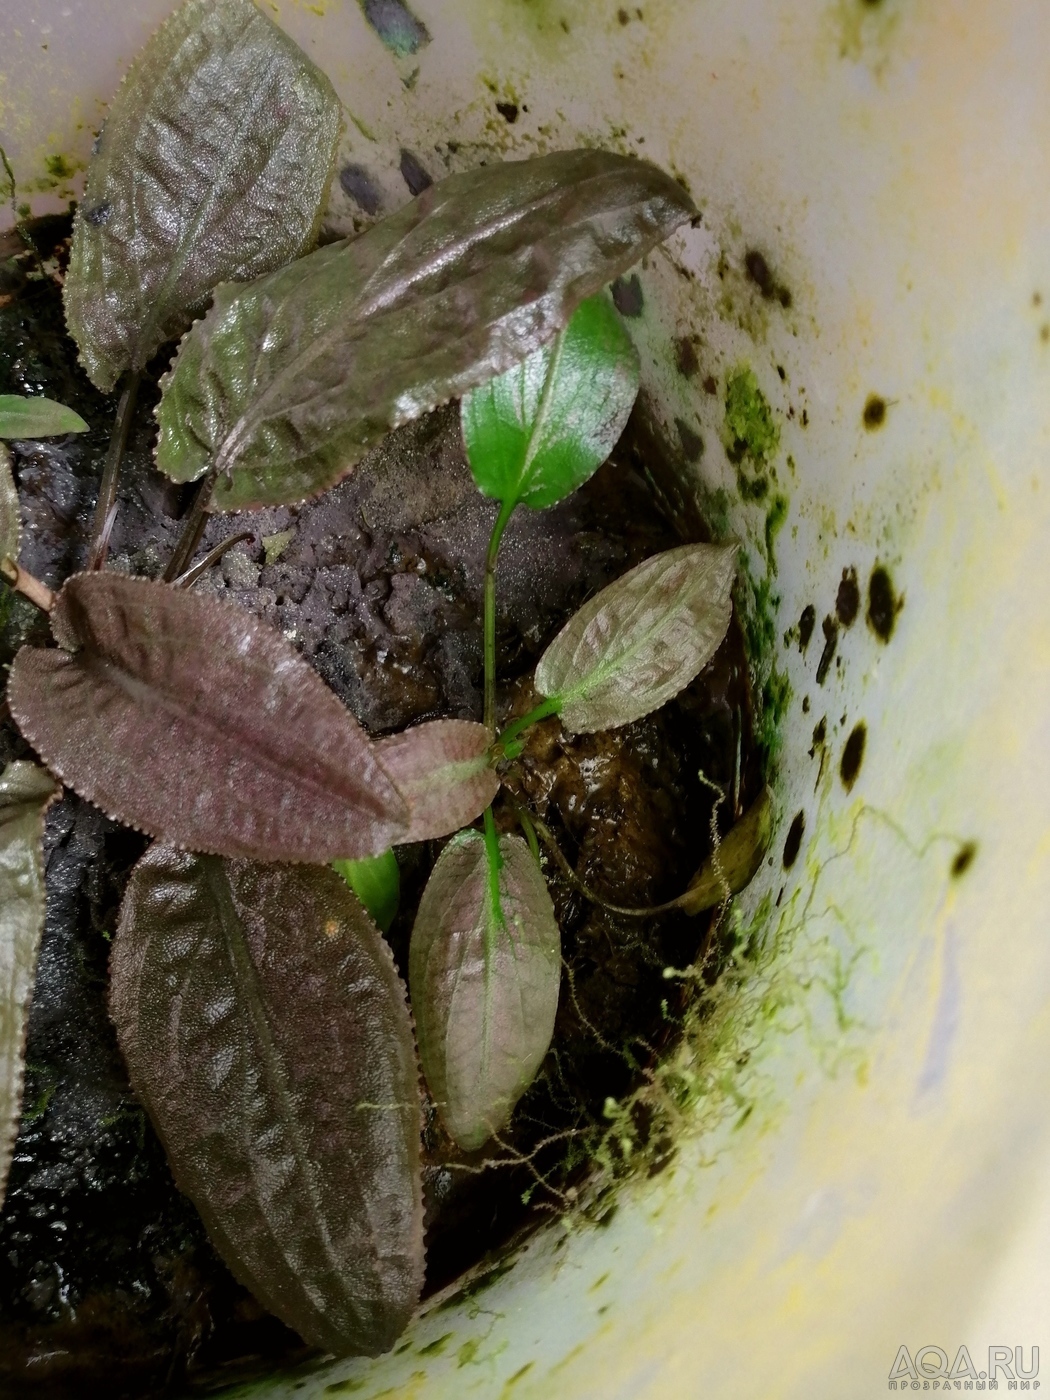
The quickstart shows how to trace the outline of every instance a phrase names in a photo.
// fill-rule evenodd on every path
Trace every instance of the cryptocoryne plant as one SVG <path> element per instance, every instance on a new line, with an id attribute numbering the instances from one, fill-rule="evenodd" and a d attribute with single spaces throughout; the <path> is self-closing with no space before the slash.
<path id="1" fill-rule="evenodd" d="M 65 293 L 68 327 L 98 388 L 124 387 L 100 487 L 87 568 L 53 593 L 18 566 L 18 500 L 7 459 L 0 463 L 0 553 L 4 578 L 49 613 L 54 646 L 21 648 L 9 670 L 7 705 L 43 764 L 13 763 L 0 780 L 0 885 L 4 994 L 13 1009 L 0 1044 L 0 1168 L 5 1172 L 18 1120 L 25 1021 L 43 915 L 41 820 L 59 782 L 153 840 L 127 884 L 111 959 L 111 1009 L 132 1081 L 164 1144 L 174 1173 L 233 1272 L 307 1340 L 330 1351 L 376 1353 L 392 1345 L 416 1305 L 424 1277 L 417 1048 L 404 989 L 382 934 L 397 904 L 396 844 L 448 837 L 422 897 L 410 945 L 409 983 L 422 1070 L 448 1132 L 465 1150 L 503 1129 L 550 1046 L 561 975 L 560 936 L 537 852 L 550 833 L 520 808 L 521 836 L 498 832 L 492 805 L 528 724 L 555 713 L 570 733 L 621 726 L 660 707 L 696 677 L 730 624 L 735 547 L 689 544 L 650 558 L 588 601 L 547 648 L 534 674 L 539 707 L 497 731 L 495 574 L 500 540 L 514 509 L 550 507 L 588 480 L 617 442 L 638 391 L 638 357 L 603 287 L 696 213 L 681 186 L 653 165 L 591 149 L 453 174 L 354 240 L 312 248 L 331 175 L 341 113 L 328 79 L 248 0 L 187 0 L 134 62 L 98 141 L 76 220 Z M 385 433 L 453 398 L 461 399 L 463 439 L 478 488 L 500 504 L 487 553 L 484 598 L 484 713 L 479 722 L 440 719 L 373 741 L 278 630 L 191 587 L 220 551 L 192 564 L 208 514 L 304 501 L 336 484 Z M 198 483 L 181 538 L 161 580 L 104 570 L 121 458 L 140 377 L 160 346 L 184 336 L 162 387 L 155 463 L 174 482 Z M 764 799 L 741 821 L 676 905 L 693 911 L 717 904 L 753 875 L 769 825 Z M 45 401 L 0 399 L 0 435 L 31 437 L 85 426 Z"/>

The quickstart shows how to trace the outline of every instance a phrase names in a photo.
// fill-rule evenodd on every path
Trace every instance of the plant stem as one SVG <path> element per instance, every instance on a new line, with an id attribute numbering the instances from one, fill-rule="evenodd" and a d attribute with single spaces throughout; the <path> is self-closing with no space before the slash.
<path id="1" fill-rule="evenodd" d="M 141 378 L 141 371 L 135 370 L 128 375 L 122 392 L 102 474 L 93 525 L 92 542 L 87 566 L 89 570 L 98 570 L 105 562 L 112 523 L 112 514 L 116 499 L 119 470 L 126 446 L 132 417 Z"/>
<path id="2" fill-rule="evenodd" d="M 185 572 L 196 550 L 207 523 L 207 506 L 214 482 L 214 477 L 210 472 L 202 481 L 189 512 L 186 517 L 177 543 L 162 577 L 164 582 L 172 582 Z"/>
<path id="3" fill-rule="evenodd" d="M 486 556 L 484 591 L 484 725 L 495 735 L 496 697 L 496 613 L 495 567 L 503 533 L 516 505 L 516 500 L 502 503 L 491 535 Z"/>
<path id="4" fill-rule="evenodd" d="M 200 561 L 175 579 L 174 587 L 189 588 L 204 573 L 220 560 L 227 551 L 238 542 L 255 539 L 253 532 L 243 531 L 227 537 L 218 544 Z"/>
<path id="5" fill-rule="evenodd" d="M 526 714 L 513 721 L 498 737 L 496 747 L 502 750 L 526 729 L 533 724 L 558 713 L 559 705 L 559 697 L 549 697 Z"/>
<path id="6" fill-rule="evenodd" d="M 4 557 L 0 562 L 0 573 L 14 591 L 18 592 L 42 611 L 50 612 L 54 602 L 55 595 L 46 585 L 22 568 L 9 557 Z"/>

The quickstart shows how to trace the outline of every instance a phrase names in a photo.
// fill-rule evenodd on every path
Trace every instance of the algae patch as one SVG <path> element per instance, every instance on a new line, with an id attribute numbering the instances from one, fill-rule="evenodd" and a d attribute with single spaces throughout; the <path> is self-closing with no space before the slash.
<path id="1" fill-rule="evenodd" d="M 727 452 L 732 462 L 739 463 L 748 460 L 759 470 L 764 469 L 775 454 L 779 444 L 779 430 L 768 402 L 760 387 L 753 371 L 747 367 L 739 367 L 730 374 L 727 380 L 725 402 L 725 439 Z"/>

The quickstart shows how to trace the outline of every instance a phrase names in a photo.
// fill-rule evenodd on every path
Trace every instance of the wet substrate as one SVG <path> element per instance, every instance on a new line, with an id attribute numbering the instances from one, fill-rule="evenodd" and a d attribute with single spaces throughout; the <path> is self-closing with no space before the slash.
<path id="1" fill-rule="evenodd" d="M 127 1398 L 209 1389 L 306 1356 L 300 1340 L 259 1308 L 213 1253 L 193 1207 L 174 1188 L 162 1151 L 128 1084 L 105 1005 L 108 952 L 124 882 L 145 843 L 69 793 L 49 813 L 46 840 L 48 911 L 28 1040 L 25 1108 L 0 1229 L 0 1394 Z M 222 594 L 278 625 L 374 734 L 442 715 L 476 719 L 482 711 L 482 563 L 495 508 L 476 493 L 464 462 L 454 406 L 395 434 L 340 487 L 305 507 L 210 522 L 206 547 L 244 524 L 258 532 L 196 586 Z M 428 1292 L 442 1287 L 549 1212 L 581 1178 L 604 1123 L 606 1098 L 623 1096 L 675 1038 L 681 1006 L 663 968 L 689 965 L 705 942 L 708 921 L 678 916 L 643 922 L 611 915 L 584 899 L 548 861 L 544 864 L 562 928 L 566 968 L 552 1051 L 503 1140 L 467 1158 L 452 1147 L 431 1110 L 426 1115 Z M 614 903 L 654 904 L 681 891 L 708 851 L 713 795 L 699 771 L 730 795 L 718 810 L 723 830 L 759 789 L 742 648 L 735 624 L 724 647 L 695 683 L 660 713 L 611 733 L 570 738 L 554 718 L 534 727 L 508 784 L 552 829 L 581 878 Z M 530 707 L 530 671 L 553 634 L 585 599 L 642 558 L 681 541 L 650 484 L 660 465 L 634 423 L 609 463 L 575 496 L 547 513 L 518 512 L 505 536 L 499 567 L 499 648 L 504 715 Z M 53 587 L 83 563 L 100 467 L 116 403 L 87 384 L 64 332 L 58 284 L 66 225 L 53 221 L 36 232 L 48 275 L 33 277 L 34 257 L 0 261 L 0 392 L 43 392 L 77 409 L 93 427 L 84 437 L 13 445 L 26 531 L 21 562 Z M 155 389 L 146 388 L 132 432 L 111 556 L 114 567 L 156 575 L 175 542 L 188 495 L 159 477 L 150 465 Z M 414 911 L 440 842 L 401 849 L 403 905 L 389 936 L 403 970 Z M 7 662 L 20 642 L 47 637 L 38 615 L 4 590 L 0 598 L 0 661 Z M 29 752 L 7 721 L 0 728 L 0 761 Z"/>

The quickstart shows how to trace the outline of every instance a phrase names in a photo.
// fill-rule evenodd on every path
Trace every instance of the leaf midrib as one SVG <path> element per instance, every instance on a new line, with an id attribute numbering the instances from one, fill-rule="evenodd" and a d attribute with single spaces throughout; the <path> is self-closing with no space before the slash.
<path id="1" fill-rule="evenodd" d="M 310 1207 L 310 1219 L 326 1260 L 336 1276 L 341 1278 L 343 1267 L 328 1230 L 319 1187 L 299 1126 L 283 1058 L 273 1036 L 256 968 L 249 952 L 244 928 L 236 909 L 226 874 L 217 857 L 205 857 L 203 861 L 206 879 L 217 909 L 234 985 L 240 993 L 238 1000 L 246 1008 L 261 1062 L 278 1111 L 278 1117 L 284 1127 Z M 268 1232 L 294 1276 L 299 1272 L 284 1247 L 279 1233 L 274 1231 L 267 1213 L 261 1210 Z M 249 1165 L 253 1180 L 256 1176 L 254 1157 L 249 1153 Z"/>

